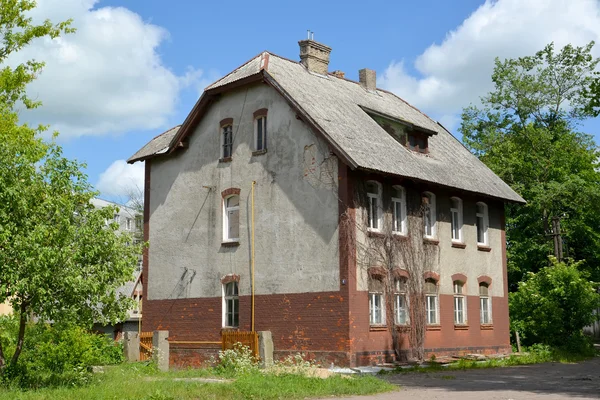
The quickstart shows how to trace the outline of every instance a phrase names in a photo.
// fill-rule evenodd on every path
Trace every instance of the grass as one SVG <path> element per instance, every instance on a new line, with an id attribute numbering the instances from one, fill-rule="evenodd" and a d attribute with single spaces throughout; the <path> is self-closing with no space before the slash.
<path id="1" fill-rule="evenodd" d="M 82 387 L 67 387 L 24 391 L 16 389 L 0 389 L 0 400 L 40 400 L 69 399 L 103 400 L 107 399 L 140 400 L 235 399 L 303 399 L 309 397 L 323 397 L 349 395 L 362 395 L 385 392 L 395 390 L 395 386 L 371 376 L 350 377 L 334 376 L 325 379 L 286 374 L 278 376 L 256 372 L 240 376 L 225 383 L 205 383 L 189 378 L 207 378 L 214 377 L 209 370 L 204 369 L 175 371 L 167 373 L 156 372 L 152 367 L 140 364 L 124 364 L 106 369 L 106 373 L 96 375 L 92 383 Z"/>
<path id="2" fill-rule="evenodd" d="M 549 348 L 551 347 L 540 345 L 535 345 L 525 350 L 527 351 L 520 355 L 510 355 L 509 357 L 501 359 L 491 359 L 484 361 L 479 361 L 462 359 L 450 364 L 443 366 L 439 364 L 432 364 L 425 366 L 410 368 L 398 368 L 390 372 L 380 372 L 383 373 L 409 373 L 416 372 L 423 373 L 445 371 L 505 367 L 552 362 L 567 363 L 571 363 L 583 361 L 600 355 L 593 350 L 590 352 L 570 352 L 563 349 Z"/>

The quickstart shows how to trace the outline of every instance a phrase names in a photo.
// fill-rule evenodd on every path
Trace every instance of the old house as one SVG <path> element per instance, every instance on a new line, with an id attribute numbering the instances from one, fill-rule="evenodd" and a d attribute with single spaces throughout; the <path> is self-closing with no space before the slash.
<path id="1" fill-rule="evenodd" d="M 145 161 L 145 189 L 144 236 L 150 242 L 143 261 L 144 295 L 143 330 L 169 329 L 172 364 L 193 364 L 203 359 L 225 329 L 272 331 L 276 357 L 301 351 L 340 365 L 365 364 L 410 354 L 410 331 L 422 321 L 423 349 L 426 355 L 472 352 L 510 352 L 509 336 L 504 223 L 504 203 L 524 200 L 475 157 L 442 126 L 394 94 L 377 88 L 375 70 L 361 69 L 359 83 L 344 78 L 343 72 L 328 72 L 330 48 L 310 39 L 300 42 L 300 63 L 264 51 L 207 88 L 183 123 L 157 136 L 127 161 Z M 413 307 L 421 301 L 423 307 L 418 314 Z"/>

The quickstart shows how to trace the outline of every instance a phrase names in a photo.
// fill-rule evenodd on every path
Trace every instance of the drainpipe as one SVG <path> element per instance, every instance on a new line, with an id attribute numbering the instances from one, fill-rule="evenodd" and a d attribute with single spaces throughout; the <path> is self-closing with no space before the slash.
<path id="1" fill-rule="evenodd" d="M 252 227 L 251 236 L 251 296 L 251 331 L 254 332 L 255 330 L 255 233 L 254 210 L 254 194 L 256 181 L 252 181 L 251 200 L 251 223 Z"/>

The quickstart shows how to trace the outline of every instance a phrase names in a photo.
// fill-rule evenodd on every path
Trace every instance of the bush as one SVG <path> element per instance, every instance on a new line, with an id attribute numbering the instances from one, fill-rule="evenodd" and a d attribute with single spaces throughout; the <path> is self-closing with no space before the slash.
<path id="1" fill-rule="evenodd" d="M 232 349 L 225 350 L 218 353 L 218 359 L 211 360 L 213 364 L 216 364 L 215 371 L 218 374 L 230 377 L 240 375 L 249 374 L 258 370 L 258 360 L 253 356 L 252 352 L 248 346 L 245 346 L 238 342 L 234 344 Z"/>
<path id="2" fill-rule="evenodd" d="M 122 346 L 114 343 L 108 336 L 91 333 L 80 327 L 70 326 L 54 326 L 44 323 L 31 323 L 26 328 L 23 349 L 17 365 L 6 370 L 3 376 L 4 383 L 26 388 L 37 388 L 49 386 L 69 386 L 85 384 L 92 378 L 91 366 L 116 364 L 123 360 Z M 14 351 L 18 328 L 18 320 L 14 317 L 2 317 L 0 321 L 0 329 L 4 333 L 0 337 L 8 358 Z"/>
<path id="3" fill-rule="evenodd" d="M 592 311 L 600 306 L 600 295 L 596 292 L 594 284 L 588 280 L 588 276 L 578 269 L 582 262 L 559 262 L 552 257 L 550 266 L 543 268 L 537 273 L 530 273 L 527 280 L 519 283 L 518 291 L 510 295 L 509 302 L 511 321 L 511 329 L 520 331 L 524 344 L 529 345 L 536 343 L 559 347 L 569 347 L 575 351 L 589 351 L 589 343 L 582 335 L 582 329 L 593 322 L 597 318 Z"/>

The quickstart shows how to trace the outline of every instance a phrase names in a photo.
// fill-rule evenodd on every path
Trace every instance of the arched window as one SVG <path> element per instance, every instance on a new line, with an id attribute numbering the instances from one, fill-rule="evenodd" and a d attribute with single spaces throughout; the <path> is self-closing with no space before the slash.
<path id="1" fill-rule="evenodd" d="M 228 327 L 235 328 L 239 326 L 239 299 L 238 282 L 234 281 L 233 282 L 229 282 L 223 285 L 223 327 Z"/>
<path id="2" fill-rule="evenodd" d="M 463 211 L 462 200 L 457 197 L 451 197 L 451 229 L 452 241 L 457 242 L 463 242 L 463 235 L 462 231 L 463 221 Z"/>
<path id="3" fill-rule="evenodd" d="M 369 307 L 370 325 L 374 326 L 381 325 L 385 325 L 386 318 L 385 313 L 385 303 L 383 282 L 381 280 L 373 278 L 369 278 Z"/>
<path id="4" fill-rule="evenodd" d="M 262 109 L 254 112 L 255 144 L 255 151 L 263 151 L 267 149 L 267 109 Z"/>
<path id="5" fill-rule="evenodd" d="M 433 278 L 429 278 L 425 280 L 425 288 L 426 310 L 426 316 L 427 324 L 439 324 L 438 313 L 438 290 L 437 283 Z"/>
<path id="6" fill-rule="evenodd" d="M 478 202 L 476 205 L 477 209 L 476 214 L 477 240 L 478 245 L 487 246 L 489 245 L 488 234 L 489 217 L 488 216 L 488 208 L 486 204 L 482 202 Z"/>
<path id="7" fill-rule="evenodd" d="M 393 186 L 392 202 L 393 222 L 393 232 L 399 234 L 405 235 L 407 232 L 407 223 L 406 200 L 406 196 L 404 188 L 396 185 L 397 186 Z"/>
<path id="8" fill-rule="evenodd" d="M 382 206 L 381 199 L 381 184 L 375 181 L 368 181 L 366 185 L 368 201 L 367 209 L 368 217 L 368 229 L 370 230 L 379 231 L 381 228 L 382 218 L 382 214 L 381 210 Z"/>
<path id="9" fill-rule="evenodd" d="M 223 160 L 232 158 L 233 134 L 232 128 L 233 124 L 233 118 L 228 118 L 223 120 L 222 120 L 220 125 L 221 129 L 221 146 L 222 148 L 221 153 L 221 157 Z"/>
<path id="10" fill-rule="evenodd" d="M 492 324 L 491 302 L 491 298 L 489 295 L 489 287 L 488 283 L 482 282 L 479 284 L 480 304 L 480 324 Z"/>
<path id="11" fill-rule="evenodd" d="M 395 313 L 395 323 L 398 325 L 408 325 L 408 316 L 407 291 L 407 279 L 403 277 L 394 280 L 395 287 L 394 288 L 395 294 L 394 292 L 395 299 L 394 303 Z"/>
<path id="12" fill-rule="evenodd" d="M 429 238 L 435 238 L 436 234 L 436 198 L 434 194 L 430 192 L 423 192 L 423 213 L 424 233 L 424 237 Z"/>
<path id="13" fill-rule="evenodd" d="M 239 241 L 239 195 L 232 195 L 224 199 L 223 227 L 223 238 L 225 242 L 234 242 Z"/>
<path id="14" fill-rule="evenodd" d="M 453 282 L 454 300 L 454 323 L 458 325 L 466 324 L 466 303 L 464 293 L 464 282 L 463 282 L 457 280 Z"/>

